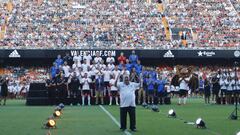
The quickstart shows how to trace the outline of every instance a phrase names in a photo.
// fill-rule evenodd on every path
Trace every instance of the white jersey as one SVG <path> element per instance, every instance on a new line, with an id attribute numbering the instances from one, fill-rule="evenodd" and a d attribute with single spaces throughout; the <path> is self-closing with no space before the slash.
<path id="1" fill-rule="evenodd" d="M 120 72 L 119 70 L 113 70 L 111 73 L 111 75 L 114 75 L 115 77 L 119 76 Z"/>
<path id="2" fill-rule="evenodd" d="M 180 83 L 179 87 L 180 87 L 180 90 L 189 90 L 188 83 L 186 81 L 188 81 L 189 80 L 189 78 L 185 78 L 185 80 L 181 80 L 182 78 L 179 79 L 182 81 Z M 187 80 L 185 81 L 185 80 Z"/>
<path id="3" fill-rule="evenodd" d="M 94 60 L 95 63 L 101 63 L 102 59 L 101 57 L 95 57 Z"/>
<path id="4" fill-rule="evenodd" d="M 64 70 L 65 77 L 69 77 L 70 75 L 70 66 L 66 65 L 64 65 L 63 67 L 62 65 L 63 72 Z"/>
<path id="5" fill-rule="evenodd" d="M 238 80 L 237 83 L 237 90 L 240 91 L 240 80 Z"/>
<path id="6" fill-rule="evenodd" d="M 114 64 L 108 64 L 108 69 L 112 70 L 110 71 L 114 70 L 115 66 Z"/>
<path id="7" fill-rule="evenodd" d="M 76 69 L 80 67 L 81 67 L 81 63 L 75 63 L 72 65 L 72 69 Z"/>
<path id="8" fill-rule="evenodd" d="M 82 78 L 81 81 L 82 85 L 83 83 L 82 90 L 90 90 L 90 86 L 91 80 L 90 78 Z"/>
<path id="9" fill-rule="evenodd" d="M 95 65 L 91 65 L 90 68 L 90 69 L 94 71 L 95 69 L 96 71 L 97 65 L 93 64 Z"/>
<path id="10" fill-rule="evenodd" d="M 126 83 L 120 82 L 117 85 L 118 90 L 119 88 L 120 94 L 120 107 L 130 107 L 128 106 L 134 107 L 136 106 L 135 101 L 136 95 L 135 97 L 135 92 L 139 86 L 139 83 L 131 82 L 130 81 L 129 85 L 124 84 Z"/>
<path id="11" fill-rule="evenodd" d="M 82 69 L 83 72 L 88 72 L 88 69 L 89 65 L 87 64 L 83 64 L 81 65 Z"/>
<path id="12" fill-rule="evenodd" d="M 106 62 L 107 63 L 111 63 L 109 62 L 115 63 L 115 61 L 114 57 L 107 57 Z"/>
<path id="13" fill-rule="evenodd" d="M 117 91 L 118 90 L 116 86 L 115 85 L 116 79 L 110 79 L 110 83 L 109 81 L 111 87 L 110 88 L 111 91 Z"/>
<path id="14" fill-rule="evenodd" d="M 111 71 L 107 70 L 103 71 L 102 72 L 104 76 L 104 82 L 109 82 L 110 80 Z"/>
<path id="15" fill-rule="evenodd" d="M 227 90 L 229 91 L 233 91 L 235 87 L 234 88 L 235 82 L 234 80 L 230 80 L 228 84 Z"/>
<path id="16" fill-rule="evenodd" d="M 90 65 L 92 58 L 90 55 L 86 55 L 88 56 L 84 56 L 83 59 L 83 60 L 86 59 L 86 64 L 89 65 Z"/>
<path id="17" fill-rule="evenodd" d="M 219 82 L 220 86 L 221 86 L 221 90 L 226 90 L 227 89 L 226 85 L 227 79 L 224 79 L 223 81 L 222 77 Z"/>
<path id="18" fill-rule="evenodd" d="M 78 56 L 75 56 L 73 57 L 73 61 L 77 61 L 77 62 L 81 63 L 82 59 L 82 58 L 79 54 Z"/>
<path id="19" fill-rule="evenodd" d="M 100 64 L 100 69 L 104 70 L 105 68 L 106 70 L 106 65 L 104 64 Z"/>
<path id="20" fill-rule="evenodd" d="M 122 70 L 120 74 L 120 75 L 127 76 L 129 77 L 130 73 L 128 70 Z"/>

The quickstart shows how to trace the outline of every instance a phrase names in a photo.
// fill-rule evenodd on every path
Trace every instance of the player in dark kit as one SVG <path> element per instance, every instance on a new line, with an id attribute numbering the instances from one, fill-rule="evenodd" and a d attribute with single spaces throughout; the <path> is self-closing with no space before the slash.
<path id="1" fill-rule="evenodd" d="M 51 76 L 50 74 L 50 78 L 46 80 L 46 84 L 45 85 L 47 89 L 48 93 L 48 95 L 50 102 L 51 105 L 55 105 L 56 103 L 56 79 L 51 77 Z"/>
<path id="2" fill-rule="evenodd" d="M 75 73 L 74 71 L 73 76 L 70 77 L 68 81 L 69 85 L 68 83 L 70 94 L 70 95 L 74 97 L 75 99 L 76 97 L 77 96 L 80 85 L 80 82 L 76 74 L 76 71 Z"/>
<path id="3" fill-rule="evenodd" d="M 8 93 L 8 80 L 9 82 L 8 77 L 3 77 L 0 81 L 1 90 L 0 95 L 0 106 L 1 104 L 2 98 L 4 101 L 3 105 L 6 105 L 6 101 Z"/>
<path id="4" fill-rule="evenodd" d="M 66 79 L 65 79 L 63 74 L 61 75 L 59 75 L 56 82 L 57 82 L 57 87 L 58 97 L 60 102 L 58 103 L 64 103 L 64 101 L 67 96 L 67 83 Z"/>

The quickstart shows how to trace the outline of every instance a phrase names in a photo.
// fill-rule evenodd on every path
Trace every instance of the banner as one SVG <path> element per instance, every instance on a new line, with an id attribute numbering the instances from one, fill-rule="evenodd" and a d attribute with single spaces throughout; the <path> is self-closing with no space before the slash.
<path id="1" fill-rule="evenodd" d="M 97 52 L 98 53 L 104 58 L 110 55 L 111 53 L 111 56 L 118 57 L 122 51 L 127 57 L 131 54 L 132 50 L 100 50 L 73 49 L 52 50 L 34 49 L 33 50 L 29 49 L 23 50 L 25 49 L 9 49 L 3 50 L 4 49 L 0 50 L 0 59 L 10 59 L 8 58 L 23 59 L 28 58 L 35 59 L 33 58 L 43 59 L 56 58 L 59 54 L 63 56 L 67 53 L 68 53 L 72 56 L 79 55 L 83 56 L 88 52 L 89 52 L 91 56 L 95 56 Z M 221 59 L 240 59 L 240 50 L 205 50 L 201 49 L 203 50 L 135 50 L 136 53 L 139 57 L 143 59 L 145 58 L 150 59 L 148 58 L 155 59 L 177 59 L 181 58 L 194 59 L 216 59 L 214 58 Z"/>

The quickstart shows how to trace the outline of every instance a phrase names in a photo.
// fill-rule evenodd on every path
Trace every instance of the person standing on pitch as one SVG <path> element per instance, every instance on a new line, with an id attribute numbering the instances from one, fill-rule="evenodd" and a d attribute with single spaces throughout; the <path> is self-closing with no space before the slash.
<path id="1" fill-rule="evenodd" d="M 117 86 L 117 87 L 120 92 L 120 120 L 121 125 L 120 129 L 123 131 L 127 130 L 126 129 L 126 125 L 127 113 L 129 113 L 130 121 L 130 127 L 131 131 L 136 132 L 136 115 L 135 106 L 136 108 L 135 99 L 135 92 L 138 88 L 139 89 L 140 84 L 139 83 L 131 82 L 130 83 L 129 76 L 125 76 L 123 82 L 115 81 L 115 86 Z M 116 80 L 120 79 L 119 78 L 119 76 L 118 76 Z"/>
<path id="2" fill-rule="evenodd" d="M 0 85 L 1 89 L 0 94 L 0 106 L 1 104 L 2 98 L 4 102 L 3 105 L 6 105 L 6 101 L 8 94 L 8 86 L 9 78 L 7 77 L 3 77 L 2 81 L 1 79 L 0 82 L 1 80 Z"/>

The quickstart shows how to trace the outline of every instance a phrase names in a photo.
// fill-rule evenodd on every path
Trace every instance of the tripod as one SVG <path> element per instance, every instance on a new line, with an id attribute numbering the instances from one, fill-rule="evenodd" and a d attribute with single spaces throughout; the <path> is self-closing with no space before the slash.
<path id="1" fill-rule="evenodd" d="M 238 63 L 236 62 L 234 62 L 235 77 L 235 85 L 234 90 L 233 94 L 234 92 L 235 103 L 235 107 L 232 113 L 230 114 L 229 119 L 233 120 L 237 120 L 239 116 L 238 115 L 238 111 L 240 111 L 239 107 L 238 109 L 238 104 L 239 100 L 238 102 L 237 98 L 236 94 L 237 96 L 236 88 L 237 90 L 237 80 L 238 82 L 237 77 L 237 67 Z"/>

